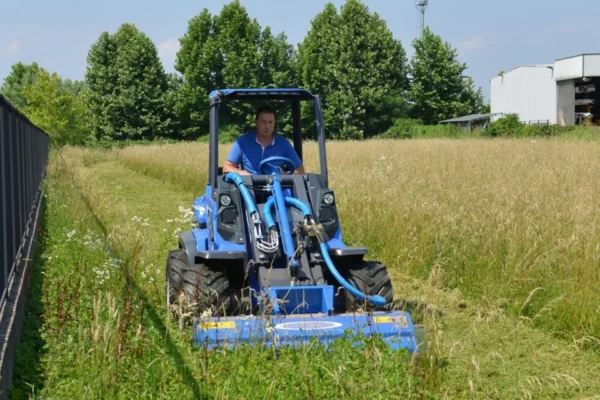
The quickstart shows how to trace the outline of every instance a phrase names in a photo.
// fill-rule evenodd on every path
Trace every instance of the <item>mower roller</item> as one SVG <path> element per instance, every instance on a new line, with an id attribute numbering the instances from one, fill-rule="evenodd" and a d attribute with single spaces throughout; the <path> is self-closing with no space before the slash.
<path id="1" fill-rule="evenodd" d="M 195 227 L 179 236 L 179 248 L 169 253 L 166 272 L 166 291 L 168 306 L 172 312 L 191 316 L 196 345 L 211 347 L 247 343 L 271 346 L 298 345 L 316 339 L 325 343 L 344 337 L 380 335 L 393 349 L 407 349 L 411 354 L 418 349 L 416 329 L 408 312 L 391 310 L 393 287 L 385 265 L 363 259 L 368 249 L 361 247 L 349 247 L 343 242 L 334 191 L 329 188 L 323 118 L 320 98 L 305 89 L 224 89 L 210 92 L 209 171 L 205 194 L 193 201 Z M 218 153 L 219 109 L 230 100 L 257 101 L 286 101 L 291 103 L 294 149 L 302 160 L 301 101 L 314 103 L 319 151 L 320 173 L 294 174 L 294 162 L 284 157 L 271 157 L 261 161 L 259 174 L 248 176 L 231 172 L 224 174 L 219 166 Z"/>

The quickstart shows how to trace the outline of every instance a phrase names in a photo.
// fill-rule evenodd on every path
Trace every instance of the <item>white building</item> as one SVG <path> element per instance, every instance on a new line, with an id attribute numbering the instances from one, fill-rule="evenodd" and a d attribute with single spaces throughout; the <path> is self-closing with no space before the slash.
<path id="1" fill-rule="evenodd" d="M 596 87 L 600 87 L 600 54 L 585 54 L 572 57 L 556 60 L 554 64 L 530 65 L 521 66 L 491 79 L 491 112 L 500 116 L 494 116 L 493 120 L 499 119 L 502 114 L 517 113 L 522 122 L 530 124 L 550 124 L 573 125 L 587 118 L 596 123 L 600 120 L 600 106 L 595 110 L 596 103 L 600 104 L 600 89 L 596 92 Z"/>
<path id="2" fill-rule="evenodd" d="M 557 92 L 553 65 L 523 65 L 496 77 L 491 80 L 491 114 L 507 114 L 514 113 L 518 114 L 521 121 L 527 123 L 531 121 L 546 121 L 551 124 L 556 124 L 556 96 Z M 493 120 L 500 118 L 502 116 L 494 116 Z"/>

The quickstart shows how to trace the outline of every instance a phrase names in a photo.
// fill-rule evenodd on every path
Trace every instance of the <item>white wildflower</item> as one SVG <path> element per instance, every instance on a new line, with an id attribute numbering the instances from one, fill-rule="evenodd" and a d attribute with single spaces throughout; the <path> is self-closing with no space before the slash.
<path id="1" fill-rule="evenodd" d="M 180 227 L 174 230 L 172 235 L 174 236 L 172 237 L 177 237 L 179 234 L 180 233 L 182 232 L 182 228 Z"/>

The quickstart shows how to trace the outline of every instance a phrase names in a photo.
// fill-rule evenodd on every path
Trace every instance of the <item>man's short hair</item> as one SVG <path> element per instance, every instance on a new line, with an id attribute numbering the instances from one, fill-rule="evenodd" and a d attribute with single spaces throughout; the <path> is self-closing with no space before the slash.
<path id="1" fill-rule="evenodd" d="M 273 108 L 267 105 L 263 105 L 265 106 L 261 106 L 257 111 L 255 117 L 255 119 L 258 119 L 261 113 L 269 113 L 274 115 L 272 116 L 275 116 L 275 112 Z"/>

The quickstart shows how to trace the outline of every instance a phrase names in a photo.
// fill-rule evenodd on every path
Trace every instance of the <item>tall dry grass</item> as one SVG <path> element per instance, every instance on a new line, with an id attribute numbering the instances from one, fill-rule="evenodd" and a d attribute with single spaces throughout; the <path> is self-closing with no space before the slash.
<path id="1" fill-rule="evenodd" d="M 600 172 L 600 143 L 593 141 L 537 140 L 438 140 L 409 141 L 377 140 L 362 142 L 336 142 L 328 144 L 330 186 L 335 190 L 345 241 L 350 244 L 368 246 L 372 257 L 384 261 L 393 273 L 404 272 L 426 279 L 444 288 L 458 289 L 469 296 L 495 302 L 509 311 L 557 333 L 570 336 L 600 335 L 600 297 L 598 293 L 600 247 L 599 212 L 600 184 L 597 178 Z M 176 183 L 199 195 L 203 192 L 208 164 L 207 145 L 194 143 L 148 147 L 134 146 L 119 151 L 119 160 L 124 166 L 153 177 Z M 308 171 L 318 170 L 318 151 L 315 143 L 307 143 L 304 150 Z M 227 155 L 229 144 L 220 147 L 220 161 Z"/>

